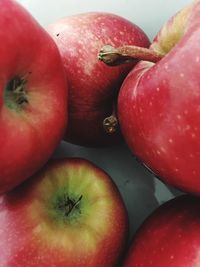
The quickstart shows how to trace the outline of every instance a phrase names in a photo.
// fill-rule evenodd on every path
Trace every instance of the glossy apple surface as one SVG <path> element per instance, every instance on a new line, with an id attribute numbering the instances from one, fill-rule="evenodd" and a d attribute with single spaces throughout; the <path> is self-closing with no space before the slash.
<path id="1" fill-rule="evenodd" d="M 0 47 L 0 145 L 0 194 L 9 190 L 30 176 L 46 162 L 53 152 L 63 136 L 67 121 L 67 91 L 66 80 L 59 52 L 53 40 L 49 35 L 22 6 L 15 1 L 9 0 L 0 0 L 0 36 L 1 40 Z"/>
<path id="2" fill-rule="evenodd" d="M 81 145 L 88 146 L 107 146 L 119 142 L 121 138 L 119 127 L 110 133 L 106 132 L 103 126 L 104 119 L 112 115 L 116 115 L 116 103 L 119 88 L 124 78 L 135 64 L 136 61 L 128 64 L 115 67 L 114 68 L 106 66 L 98 60 L 97 56 L 100 48 L 106 44 L 119 46 L 126 44 L 134 44 L 140 46 L 149 47 L 149 41 L 144 32 L 137 26 L 131 22 L 123 18 L 113 14 L 98 12 L 89 12 L 67 17 L 59 20 L 48 27 L 48 30 L 57 44 L 62 56 L 64 67 L 68 77 L 69 91 L 69 127 L 65 139 L 70 142 Z"/>
<path id="3" fill-rule="evenodd" d="M 127 236 L 128 226 L 128 221 L 127 212 L 120 194 L 117 188 L 109 176 L 102 170 L 86 160 L 80 159 L 57 159 L 50 162 L 36 175 L 4 196 L 0 197 L 0 246 L 1 250 L 0 267 L 28 267 L 26 266 L 39 267 L 55 266 L 64 267 L 68 266 L 73 267 L 116 267 L 123 251 Z"/>
<path id="4" fill-rule="evenodd" d="M 129 75 L 124 82 L 120 91 L 118 110 L 119 119 L 123 134 L 132 152 L 165 182 L 174 186 L 182 190 L 200 195 L 200 77 L 199 73 L 200 61 L 200 47 L 198 44 L 200 40 L 200 1 L 194 1 L 192 4 L 186 7 L 173 17 L 161 30 L 151 46 L 151 49 L 160 53 L 164 56 L 159 62 L 153 63 L 145 61 L 141 61 Z"/>
<path id="5" fill-rule="evenodd" d="M 137 233 L 131 245 L 124 267 L 151 267 L 198 267 L 200 261 L 199 257 L 200 245 L 200 199 L 196 197 L 188 195 L 183 195 L 169 201 L 160 207 L 146 220 Z"/>

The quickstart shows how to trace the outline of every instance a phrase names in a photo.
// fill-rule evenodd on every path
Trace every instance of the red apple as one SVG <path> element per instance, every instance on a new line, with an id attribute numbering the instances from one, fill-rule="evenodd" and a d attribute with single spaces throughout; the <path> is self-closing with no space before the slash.
<path id="1" fill-rule="evenodd" d="M 97 57 L 99 49 L 105 44 L 116 45 L 134 44 L 140 46 L 149 47 L 149 41 L 146 35 L 139 27 L 127 20 L 119 16 L 112 14 L 100 12 L 89 12 L 67 17 L 59 20 L 48 27 L 48 30 L 56 42 L 61 53 L 65 71 L 68 77 L 69 89 L 69 125 L 65 140 L 77 144 L 87 146 L 103 146 L 115 143 L 119 141 L 121 137 L 119 128 L 115 119 L 117 94 L 123 80 L 134 65 L 136 61 L 126 65 L 118 66 L 114 68 L 109 67 L 99 62 Z"/>
<path id="2" fill-rule="evenodd" d="M 158 176 L 165 182 L 174 186 L 184 191 L 200 195 L 200 77 L 199 73 L 200 63 L 200 1 L 194 1 L 192 4 L 186 7 L 174 16 L 160 31 L 148 51 L 138 49 L 140 58 L 146 58 L 148 61 L 151 55 L 154 63 L 147 61 L 141 61 L 128 76 L 125 80 L 120 90 L 118 106 L 118 113 L 120 125 L 127 144 L 135 155 Z"/>
<path id="3" fill-rule="evenodd" d="M 0 194 L 9 190 L 31 175 L 43 165 L 49 158 L 62 138 L 66 126 L 67 118 L 66 109 L 67 89 L 65 76 L 60 55 L 56 45 L 53 40 L 49 35 L 22 6 L 15 1 L 9 0 L 0 0 L 0 69 L 0 175 Z"/>
<path id="4" fill-rule="evenodd" d="M 126 241 L 128 226 L 127 212 L 120 194 L 117 188 L 109 176 L 102 170 L 88 161 L 81 159 L 57 159 L 50 162 L 36 175 L 4 196 L 0 197 L 0 246 L 1 250 L 0 263 L 0 267 L 51 267 L 55 266 L 64 267 L 116 267 Z"/>
<path id="5" fill-rule="evenodd" d="M 200 259 L 199 253 L 200 249 L 200 199 L 196 197 L 187 195 L 183 195 L 171 200 L 160 207 L 147 219 L 138 231 L 135 236 L 124 264 L 124 267 L 199 267 Z"/>

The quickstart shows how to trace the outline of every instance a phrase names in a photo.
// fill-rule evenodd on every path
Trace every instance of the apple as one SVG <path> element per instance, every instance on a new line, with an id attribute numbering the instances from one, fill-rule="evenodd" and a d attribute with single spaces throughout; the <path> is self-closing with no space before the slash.
<path id="1" fill-rule="evenodd" d="M 200 40 L 200 1 L 195 1 L 180 11 L 166 23 L 155 38 L 149 49 L 130 47 L 110 48 L 111 59 L 112 65 L 119 56 L 123 61 L 123 57 L 138 58 L 142 59 L 132 71 L 127 76 L 121 87 L 118 100 L 118 114 L 120 126 L 124 137 L 133 154 L 166 183 L 186 192 L 200 195 L 200 77 L 199 73 L 200 61 L 200 46 L 198 45 Z"/>
<path id="2" fill-rule="evenodd" d="M 0 194 L 10 190 L 37 171 L 50 157 L 62 138 L 67 124 L 67 92 L 66 77 L 63 68 L 61 57 L 54 41 L 49 35 L 25 9 L 15 1 L 9 0 L 0 0 L 0 36 L 1 40 L 0 47 L 0 139 Z"/>
<path id="3" fill-rule="evenodd" d="M 68 159 L 65 158 L 61 159 L 52 159 L 36 174 L 10 192 L 0 197 L 0 246 L 1 250 L 0 267 L 40 267 L 54 266 L 65 267 L 81 267 L 85 266 L 90 267 L 116 267 L 126 242 L 128 227 L 128 221 L 127 212 L 122 198 L 116 186 L 110 177 L 102 170 L 89 161 L 78 158 L 74 158 Z"/>
<path id="4" fill-rule="evenodd" d="M 200 236 L 200 199 L 197 197 L 189 195 L 183 195 L 173 199 L 162 205 L 147 218 L 137 232 L 130 246 L 130 248 L 123 267 L 151 267 L 195 267 L 199 266 Z"/>
<path id="5" fill-rule="evenodd" d="M 48 26 L 48 31 L 54 39 L 57 44 L 62 57 L 64 68 L 68 77 L 69 93 L 69 125 L 64 139 L 69 142 L 80 145 L 94 147 L 106 146 L 118 143 L 122 139 L 116 115 L 116 104 L 118 91 L 125 77 L 135 64 L 136 60 L 126 65 L 117 66 L 114 68 L 109 67 L 99 62 L 97 55 L 100 48 L 105 44 L 116 45 L 134 44 L 140 46 L 148 47 L 150 43 L 145 33 L 136 25 L 122 17 L 113 14 L 101 12 L 89 12 L 70 16 L 60 19 Z"/>

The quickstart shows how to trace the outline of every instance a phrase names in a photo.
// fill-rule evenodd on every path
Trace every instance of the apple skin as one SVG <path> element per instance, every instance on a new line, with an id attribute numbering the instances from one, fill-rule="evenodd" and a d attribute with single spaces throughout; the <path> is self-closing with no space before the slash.
<path id="1" fill-rule="evenodd" d="M 140 46 L 148 47 L 150 43 L 145 33 L 137 26 L 131 22 L 117 15 L 103 12 L 89 12 L 63 18 L 48 26 L 48 30 L 57 44 L 63 60 L 65 71 L 68 77 L 69 91 L 69 126 L 65 138 L 69 142 L 80 145 L 94 147 L 106 146 L 121 142 L 122 138 L 119 127 L 113 134 L 108 134 L 103 127 L 103 120 L 113 114 L 117 113 L 116 108 L 116 104 L 118 92 L 123 80 L 130 70 L 135 65 L 136 61 L 128 64 L 114 67 L 108 67 L 98 60 L 98 55 L 99 51 L 103 46 L 108 44 L 116 46 L 120 46 L 126 44 L 134 44 Z"/>
<path id="2" fill-rule="evenodd" d="M 132 242 L 126 259 L 123 267 L 140 267 L 144 266 L 163 267 L 195 267 L 199 266 L 200 236 L 200 199 L 197 197 L 189 195 L 183 195 L 169 201 L 161 206 L 148 217 L 136 234 Z"/>
<path id="3" fill-rule="evenodd" d="M 102 170 L 87 160 L 76 158 L 69 159 L 53 159 L 46 164 L 38 173 L 10 192 L 0 197 L 0 246 L 1 250 L 0 267 L 28 267 L 26 266 L 39 267 L 55 266 L 64 267 L 68 266 L 79 267 L 116 267 L 126 243 L 128 231 L 128 218 L 126 209 L 118 189 L 109 176 Z M 63 201 L 68 197 L 77 201 L 82 197 L 78 205 L 72 209 L 70 214 L 66 215 L 67 203 Z"/>
<path id="4" fill-rule="evenodd" d="M 67 91 L 66 78 L 59 52 L 55 43 L 49 35 L 23 7 L 15 1 L 9 0 L 0 0 L 0 37 L 2 41 L 0 44 L 0 106 L 0 194 L 10 190 L 37 171 L 49 158 L 62 138 L 67 124 Z M 26 96 L 26 101 L 23 100 Z"/>
<path id="5" fill-rule="evenodd" d="M 163 54 L 164 56 L 159 62 L 155 63 L 144 61 L 139 62 L 126 78 L 120 90 L 118 105 L 118 113 L 121 129 L 124 137 L 129 147 L 135 156 L 139 159 L 156 175 L 166 183 L 174 186 L 181 190 L 195 194 L 200 195 L 200 112 L 200 78 L 199 74 L 200 60 L 200 47 L 198 44 L 200 40 L 200 1 L 195 1 L 174 16 L 161 30 L 155 39 L 150 48 Z"/>

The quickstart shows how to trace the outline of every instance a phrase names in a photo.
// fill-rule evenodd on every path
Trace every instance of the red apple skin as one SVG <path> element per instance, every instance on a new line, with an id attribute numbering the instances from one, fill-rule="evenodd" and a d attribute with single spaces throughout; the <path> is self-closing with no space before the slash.
<path id="1" fill-rule="evenodd" d="M 200 40 L 200 1 L 196 1 L 185 10 L 185 25 L 180 24 L 184 33 L 177 44 L 156 64 L 142 61 L 129 73 L 122 86 L 120 91 L 118 105 L 118 114 L 121 128 L 125 139 L 132 152 L 150 169 L 165 182 L 174 186 L 181 190 L 195 194 L 200 195 L 200 118 L 199 114 L 200 110 L 200 78 L 199 74 L 200 60 L 200 47 L 198 44 Z M 161 43 L 168 44 L 164 37 L 176 32 L 173 24 L 179 24 L 174 16 L 158 35 L 150 48 L 155 49 Z M 175 40 L 171 37 L 172 43 Z"/>
<path id="2" fill-rule="evenodd" d="M 66 78 L 64 72 L 60 55 L 55 43 L 49 35 L 24 8 L 15 1 L 9 0 L 0 0 L 0 36 L 1 40 L 0 47 L 0 138 L 0 193 L 3 193 L 11 189 L 24 180 L 29 177 L 43 165 L 49 158 L 62 138 L 67 124 L 67 91 Z M 16 104 L 10 95 L 12 91 L 7 88 L 9 81 L 16 77 L 26 80 L 25 87 L 25 92 L 28 102 L 21 105 Z"/>
<path id="3" fill-rule="evenodd" d="M 199 267 L 200 235 L 200 199 L 194 196 L 188 195 L 183 195 L 169 201 L 157 209 L 144 223 L 138 231 L 132 242 L 126 259 L 123 267 L 145 267 L 149 266 L 158 267 Z"/>
<path id="4" fill-rule="evenodd" d="M 75 158 L 70 159 L 54 159 L 47 163 L 39 173 L 16 188 L 12 191 L 0 197 L 0 247 L 1 251 L 0 264 L 1 267 L 47 267 L 52 266 L 67 267 L 116 267 L 126 243 L 128 231 L 128 218 L 126 209 L 118 189 L 109 176 L 103 170 L 86 160 Z M 74 194 L 75 197 L 83 196 L 78 207 L 73 210 L 71 217 L 64 217 L 62 209 L 55 208 L 55 204 L 59 197 L 63 197 L 64 194 L 70 197 Z"/>
<path id="5" fill-rule="evenodd" d="M 130 70 L 135 65 L 136 61 L 128 64 L 115 67 L 110 67 L 99 61 L 97 56 L 100 50 L 103 46 L 108 44 L 117 47 L 126 44 L 133 44 L 145 47 L 149 47 L 149 40 L 143 31 L 137 26 L 131 22 L 117 15 L 103 12 L 89 12 L 67 17 L 59 20 L 48 27 L 48 31 L 52 36 L 57 44 L 61 54 L 65 70 L 68 77 L 69 91 L 69 126 L 65 138 L 68 141 L 78 145 L 97 147 L 111 145 L 120 142 L 122 138 L 119 127 L 116 132 L 111 134 L 106 133 L 103 127 L 103 120 L 114 113 L 116 113 L 115 106 L 119 89 L 123 80 Z"/>

